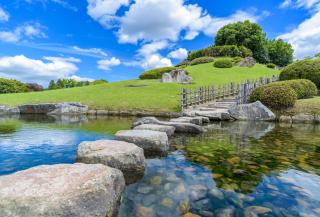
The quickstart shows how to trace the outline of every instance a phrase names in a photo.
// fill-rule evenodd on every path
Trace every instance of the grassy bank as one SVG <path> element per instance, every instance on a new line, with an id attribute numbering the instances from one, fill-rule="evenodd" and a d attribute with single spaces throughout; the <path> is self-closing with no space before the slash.
<path id="1" fill-rule="evenodd" d="M 136 110 L 159 111 L 178 111 L 179 91 L 184 86 L 177 84 L 163 84 L 156 80 L 129 80 L 127 81 L 115 82 L 107 84 L 98 85 L 75 88 L 39 92 L 12 94 L 4 94 L 0 95 L 0 104 L 15 106 L 19 104 L 53 102 L 80 102 L 94 108 L 112 110 Z M 193 79 L 195 83 L 187 86 L 218 85 L 230 82 L 236 82 L 248 79 L 255 79 L 264 76 L 270 77 L 274 74 L 278 74 L 278 71 L 270 69 L 263 65 L 257 65 L 251 68 L 243 67 L 236 67 L 225 69 L 214 68 L 211 63 L 192 66 L 186 68 Z"/>
<path id="2" fill-rule="evenodd" d="M 308 99 L 304 99 L 298 100 L 293 108 L 287 110 L 285 113 L 288 114 L 292 115 L 301 113 L 310 114 L 320 114 L 320 96 Z"/>

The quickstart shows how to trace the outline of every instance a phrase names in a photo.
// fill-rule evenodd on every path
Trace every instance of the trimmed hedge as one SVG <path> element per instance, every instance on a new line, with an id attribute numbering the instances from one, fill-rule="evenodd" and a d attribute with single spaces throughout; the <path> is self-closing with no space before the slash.
<path id="1" fill-rule="evenodd" d="M 260 101 L 265 105 L 270 108 L 279 110 L 288 108 L 294 106 L 295 103 L 297 99 L 297 95 L 295 91 L 291 87 L 287 86 L 269 86 L 264 89 L 261 96 L 261 100 Z"/>
<path id="2" fill-rule="evenodd" d="M 176 65 L 175 66 L 175 67 L 184 68 L 190 65 L 190 61 L 186 60 L 185 60 L 181 62 Z"/>
<path id="3" fill-rule="evenodd" d="M 276 65 L 272 63 L 268 63 L 266 66 L 269 68 L 275 69 L 276 67 Z"/>
<path id="4" fill-rule="evenodd" d="M 250 96 L 250 102 L 254 102 L 259 100 L 261 101 L 262 96 L 265 89 L 269 87 L 279 86 L 281 87 L 285 86 L 289 87 L 293 89 L 297 95 L 297 98 L 300 99 L 309 98 L 313 96 L 317 95 L 317 88 L 315 84 L 309 80 L 303 79 L 299 79 L 297 80 L 293 80 L 276 82 L 261 86 L 252 91 L 251 95 Z"/>
<path id="5" fill-rule="evenodd" d="M 239 57 L 234 57 L 232 60 L 233 63 L 236 64 L 242 61 L 243 59 L 244 58 L 237 56 Z"/>
<path id="6" fill-rule="evenodd" d="M 189 54 L 187 59 L 190 61 L 200 57 L 222 57 L 226 56 L 229 57 L 237 57 L 235 56 L 245 57 L 252 56 L 252 51 L 249 49 L 243 46 L 237 47 L 239 46 L 233 45 L 226 45 L 224 46 L 211 46 L 207 48 L 194 51 Z"/>
<path id="7" fill-rule="evenodd" d="M 7 93 L 14 93 L 27 92 L 28 90 L 28 89 L 27 85 L 19 81 L 15 80 L 0 78 L 0 94 Z"/>
<path id="8" fill-rule="evenodd" d="M 164 67 L 162 68 L 158 68 L 147 71 L 142 73 L 139 77 L 139 78 L 143 80 L 146 79 L 160 79 L 162 76 L 162 74 L 170 72 L 178 68 L 176 67 Z"/>
<path id="9" fill-rule="evenodd" d="M 214 58 L 212 57 L 200 57 L 198 58 L 197 58 L 191 61 L 190 64 L 191 65 L 196 65 L 205 63 L 209 63 L 214 61 Z"/>
<path id="10" fill-rule="evenodd" d="M 223 58 L 216 60 L 214 63 L 214 67 L 219 68 L 232 68 L 233 66 L 233 64 L 232 59 L 228 58 Z"/>
<path id="11" fill-rule="evenodd" d="M 315 83 L 319 90 L 320 88 L 320 60 L 318 59 L 310 59 L 308 60 L 304 60 L 298 61 L 289 65 L 282 70 L 280 74 L 280 80 L 304 79 L 306 79 L 310 80 L 314 83 Z"/>

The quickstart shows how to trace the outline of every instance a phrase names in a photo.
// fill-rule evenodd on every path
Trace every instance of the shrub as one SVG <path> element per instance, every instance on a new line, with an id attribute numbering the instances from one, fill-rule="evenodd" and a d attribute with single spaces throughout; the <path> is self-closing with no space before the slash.
<path id="1" fill-rule="evenodd" d="M 284 81 L 276 82 L 261 86 L 257 88 L 253 91 L 252 92 L 250 96 L 250 102 L 254 102 L 258 100 L 260 100 L 261 102 L 262 95 L 265 89 L 269 87 L 279 86 L 282 87 L 284 86 L 289 87 L 293 89 L 297 95 L 297 98 L 300 99 L 308 98 L 316 95 L 317 94 L 317 90 L 316 85 L 312 82 L 308 80 L 304 79 L 298 79 L 300 80 L 296 80 Z"/>
<path id="2" fill-rule="evenodd" d="M 226 56 L 231 57 L 237 57 L 235 56 L 245 57 L 252 56 L 252 54 L 251 50 L 243 46 L 237 47 L 239 46 L 231 45 L 227 45 L 223 46 L 211 46 L 207 48 L 191 52 L 188 56 L 187 60 L 191 61 L 197 58 L 202 57 L 222 57 Z"/>
<path id="3" fill-rule="evenodd" d="M 186 67 L 191 64 L 190 63 L 188 60 L 185 60 L 181 62 L 176 65 L 175 67 L 185 68 Z"/>
<path id="4" fill-rule="evenodd" d="M 176 67 L 165 67 L 161 68 L 158 68 L 144 72 L 138 77 L 143 80 L 144 79 L 159 79 L 163 76 L 161 75 L 165 73 L 171 72 L 171 71 L 176 69 Z"/>
<path id="5" fill-rule="evenodd" d="M 42 85 L 35 83 L 28 83 L 27 86 L 29 92 L 39 91 L 43 91 L 44 89 Z"/>
<path id="6" fill-rule="evenodd" d="M 228 58 L 223 58 L 216 60 L 214 63 L 214 67 L 221 68 L 232 68 L 233 66 L 233 64 L 232 59 Z"/>
<path id="7" fill-rule="evenodd" d="M 244 58 L 237 56 L 239 57 L 234 57 L 232 60 L 233 63 L 236 64 L 242 61 L 243 59 Z"/>
<path id="8" fill-rule="evenodd" d="M 276 67 L 276 65 L 272 63 L 268 63 L 266 66 L 269 68 L 275 69 Z"/>
<path id="9" fill-rule="evenodd" d="M 200 57 L 198 58 L 197 58 L 191 61 L 190 64 L 191 65 L 196 65 L 205 63 L 209 63 L 214 61 L 214 58 L 212 57 Z"/>
<path id="10" fill-rule="evenodd" d="M 295 103 L 297 99 L 297 95 L 295 91 L 290 87 L 286 86 L 270 86 L 266 88 L 265 88 L 262 94 L 261 98 L 261 102 L 268 107 L 279 110 L 288 108 L 294 106 Z"/>
<path id="11" fill-rule="evenodd" d="M 0 94 L 3 93 L 12 93 L 27 92 L 28 90 L 27 85 L 19 81 L 15 80 L 0 78 Z"/>
<path id="12" fill-rule="evenodd" d="M 320 60 L 318 59 L 307 59 L 309 60 L 304 60 L 298 61 L 287 66 L 281 71 L 280 76 L 280 80 L 304 79 L 306 79 L 310 80 L 314 83 L 315 83 L 319 90 L 320 86 Z"/>
<path id="13" fill-rule="evenodd" d="M 95 85 L 104 84 L 108 83 L 108 81 L 103 79 L 97 79 L 99 80 L 95 80 L 91 82 L 90 81 L 90 85 Z"/>

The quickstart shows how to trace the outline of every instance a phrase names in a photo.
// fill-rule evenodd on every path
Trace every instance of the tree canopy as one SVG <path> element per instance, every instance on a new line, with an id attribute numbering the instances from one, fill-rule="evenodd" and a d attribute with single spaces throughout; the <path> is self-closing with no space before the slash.
<path id="1" fill-rule="evenodd" d="M 279 66 L 285 66 L 293 62 L 293 53 L 294 51 L 291 45 L 292 44 L 290 44 L 286 42 L 281 39 L 275 39 L 277 40 L 272 40 L 268 41 L 267 45 L 270 61 L 271 62 Z"/>

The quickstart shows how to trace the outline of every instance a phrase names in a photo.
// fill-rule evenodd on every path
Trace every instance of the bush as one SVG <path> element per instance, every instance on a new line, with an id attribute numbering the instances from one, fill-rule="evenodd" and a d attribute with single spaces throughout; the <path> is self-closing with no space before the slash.
<path id="1" fill-rule="evenodd" d="M 95 80 L 91 82 L 90 81 L 90 85 L 95 85 L 104 84 L 108 83 L 108 81 L 103 79 L 97 79 L 99 80 Z"/>
<path id="2" fill-rule="evenodd" d="M 35 90 L 35 92 L 39 91 L 43 91 L 44 90 L 43 86 L 36 83 L 28 83 L 27 86 L 29 92 L 34 92 Z"/>
<path id="3" fill-rule="evenodd" d="M 252 56 L 252 54 L 251 50 L 243 46 L 238 46 L 240 47 L 233 45 L 227 45 L 223 46 L 211 46 L 207 48 L 191 52 L 188 56 L 187 60 L 191 61 L 197 58 L 202 57 L 222 57 L 226 56 L 231 57 L 237 57 L 235 56 L 245 57 Z"/>
<path id="4" fill-rule="evenodd" d="M 269 68 L 275 69 L 276 67 L 276 65 L 272 63 L 268 63 L 266 66 Z"/>
<path id="5" fill-rule="evenodd" d="M 315 83 L 319 90 L 320 86 L 320 60 L 318 59 L 307 59 L 309 60 L 304 60 L 298 61 L 289 65 L 282 70 L 280 74 L 280 80 L 304 79 L 306 79 L 310 80 L 314 83 Z"/>
<path id="6" fill-rule="evenodd" d="M 190 66 L 190 61 L 186 60 L 185 60 L 181 62 L 176 65 L 175 67 L 184 68 L 188 66 L 189 64 Z"/>
<path id="7" fill-rule="evenodd" d="M 198 58 L 197 58 L 191 61 L 190 64 L 191 65 L 196 65 L 205 63 L 209 63 L 214 61 L 214 58 L 212 57 L 200 57 Z"/>
<path id="8" fill-rule="evenodd" d="M 233 66 L 233 64 L 232 59 L 228 58 L 223 58 L 216 60 L 214 63 L 214 67 L 221 68 L 232 68 Z"/>
<path id="9" fill-rule="evenodd" d="M 138 77 L 143 80 L 144 79 L 159 79 L 163 76 L 161 75 L 165 73 L 171 72 L 171 71 L 176 69 L 176 67 L 165 67 L 161 68 L 158 68 L 144 72 Z"/>
<path id="10" fill-rule="evenodd" d="M 286 86 L 270 86 L 266 88 L 265 88 L 262 94 L 261 98 L 261 102 L 268 107 L 279 110 L 288 108 L 294 106 L 295 103 L 297 99 L 297 95 L 295 91 L 290 87 Z"/>
<path id="11" fill-rule="evenodd" d="M 271 87 L 279 86 L 282 87 L 284 86 L 289 87 L 293 89 L 297 95 L 297 98 L 300 99 L 309 98 L 316 95 L 317 93 L 317 89 L 315 84 L 309 80 L 303 79 L 298 79 L 300 80 L 296 80 L 284 81 L 276 82 L 261 86 L 257 88 L 253 91 L 252 92 L 250 96 L 250 102 L 254 102 L 259 100 L 261 101 L 262 96 L 265 89 Z"/>
<path id="12" fill-rule="evenodd" d="M 15 80 L 0 78 L 0 94 L 3 93 L 12 93 L 27 92 L 28 90 L 27 85 L 19 81 Z"/>
<path id="13" fill-rule="evenodd" d="M 234 57 L 232 60 L 233 63 L 236 64 L 242 61 L 244 59 L 241 57 Z"/>

